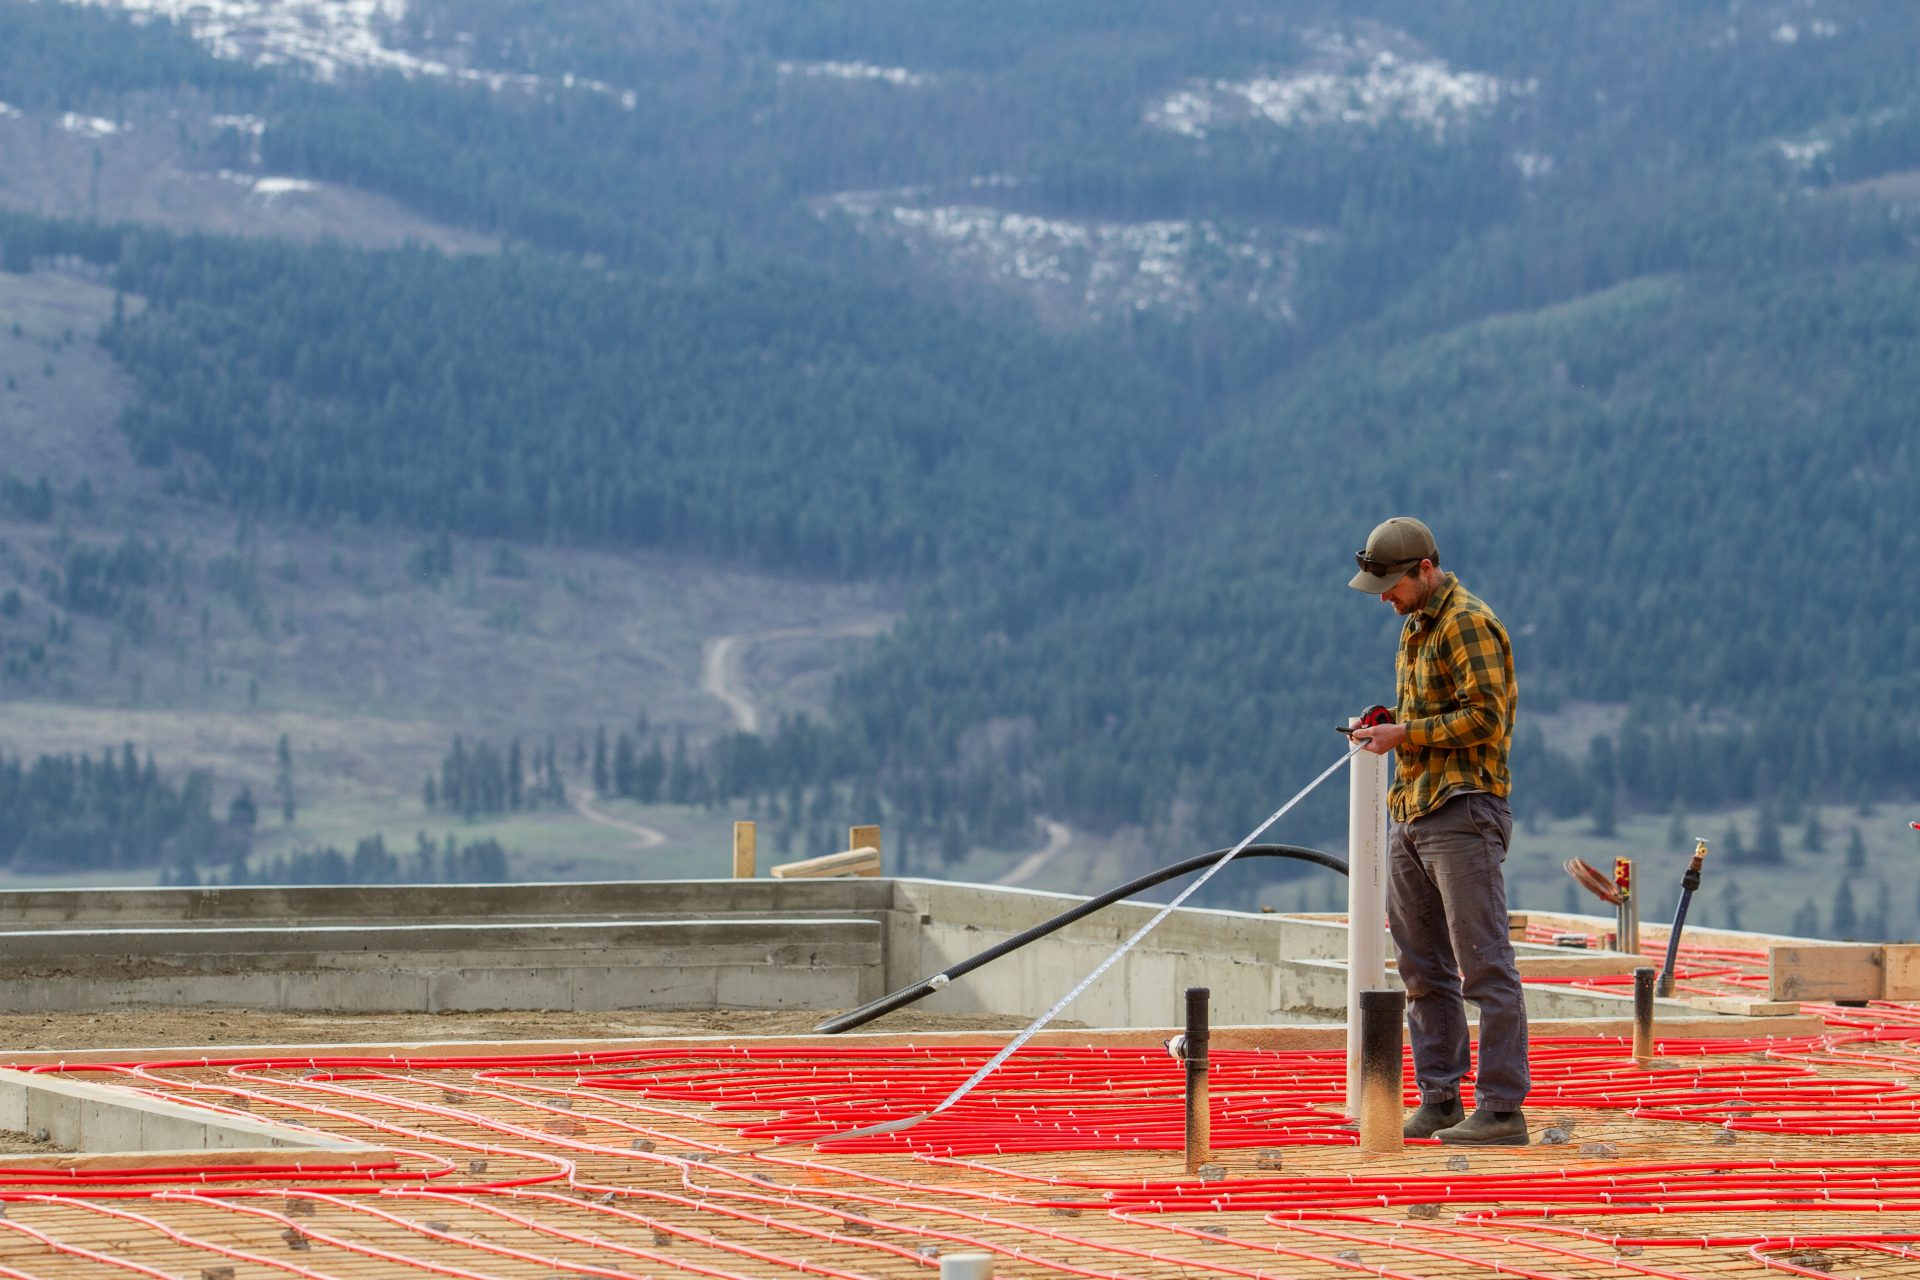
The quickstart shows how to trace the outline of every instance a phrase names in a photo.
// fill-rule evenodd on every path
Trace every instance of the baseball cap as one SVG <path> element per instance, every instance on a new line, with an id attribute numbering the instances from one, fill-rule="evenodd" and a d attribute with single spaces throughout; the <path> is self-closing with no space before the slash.
<path id="1" fill-rule="evenodd" d="M 1355 554 L 1359 570 L 1348 583 L 1351 588 L 1377 595 L 1387 591 L 1424 559 L 1437 559 L 1438 553 L 1432 532 L 1422 521 L 1411 517 L 1395 516 L 1377 525 L 1368 536 L 1364 550 Z"/>

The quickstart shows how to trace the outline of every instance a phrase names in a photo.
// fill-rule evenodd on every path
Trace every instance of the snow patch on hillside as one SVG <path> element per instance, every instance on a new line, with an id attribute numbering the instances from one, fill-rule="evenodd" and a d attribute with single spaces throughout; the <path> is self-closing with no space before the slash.
<path id="1" fill-rule="evenodd" d="M 1833 139 L 1816 137 L 1803 140 L 1778 140 L 1775 144 L 1782 158 L 1797 170 L 1806 171 L 1833 149 Z"/>
<path id="2" fill-rule="evenodd" d="M 1503 99 L 1533 93 L 1536 86 L 1477 72 L 1455 70 L 1443 60 L 1419 56 L 1393 45 L 1405 43 L 1385 33 L 1344 34 L 1314 31 L 1307 36 L 1314 53 L 1305 65 L 1272 76 L 1241 80 L 1193 80 L 1149 107 L 1143 118 L 1149 125 L 1198 139 L 1218 130 L 1262 125 L 1301 129 L 1340 125 L 1376 127 L 1391 121 L 1410 123 L 1442 136 L 1453 125 L 1488 112 Z"/>
<path id="3" fill-rule="evenodd" d="M 121 131 L 121 126 L 115 121 L 104 118 L 87 116 L 72 112 L 66 112 L 60 117 L 59 124 L 67 132 L 87 137 L 101 138 L 115 135 Z"/>
<path id="4" fill-rule="evenodd" d="M 1535 152 L 1517 151 L 1512 154 L 1512 161 L 1516 169 L 1524 180 L 1531 182 L 1547 176 L 1553 172 L 1555 165 L 1553 155 Z"/>
<path id="5" fill-rule="evenodd" d="M 1794 23 L 1784 22 L 1775 27 L 1771 34 L 1771 38 L 1774 42 L 1782 44 L 1795 44 L 1802 38 L 1803 32 L 1808 38 L 1819 39 L 1830 39 L 1836 37 L 1840 30 L 1839 26 L 1831 21 L 1821 20 L 1813 20 L 1804 28 Z"/>
<path id="6" fill-rule="evenodd" d="M 1208 220 L 1156 220 L 1129 222 L 1052 218 L 977 204 L 924 203 L 922 190 L 841 195 L 823 204 L 853 218 L 867 233 L 893 241 L 946 269 L 1022 292 L 1049 318 L 1062 323 L 1096 320 L 1130 312 L 1193 313 L 1205 305 L 1223 301 L 1277 317 L 1292 317 L 1289 300 L 1302 233 L 1234 228 Z"/>
<path id="7" fill-rule="evenodd" d="M 264 200 L 271 200 L 280 196 L 312 191 L 317 189 L 318 184 L 310 180 L 290 177 L 261 177 L 254 180 L 251 185 L 251 194 L 255 197 Z"/>
<path id="8" fill-rule="evenodd" d="M 216 129 L 231 129 L 242 134 L 256 138 L 262 136 L 265 130 L 265 120 L 259 116 L 248 114 L 217 114 L 210 117 L 209 123 Z"/>
<path id="9" fill-rule="evenodd" d="M 73 3 L 120 9 L 132 13 L 135 21 L 161 16 L 180 23 L 217 56 L 258 65 L 293 65 L 305 67 L 319 80 L 332 80 L 344 71 L 392 71 L 403 75 L 458 79 L 483 84 L 496 91 L 512 87 L 531 90 L 545 87 L 550 82 L 536 75 L 459 67 L 413 54 L 388 44 L 386 37 L 406 15 L 407 0 L 65 0 Z M 638 100 L 633 91 L 568 74 L 557 81 L 563 87 L 584 89 L 616 97 L 630 110 Z"/>
<path id="10" fill-rule="evenodd" d="M 811 62 L 781 61 L 776 66 L 781 75 L 884 83 L 898 87 L 920 87 L 932 83 L 933 76 L 903 68 L 879 66 L 862 62 L 825 61 Z"/>
<path id="11" fill-rule="evenodd" d="M 447 68 L 386 46 L 380 33 L 405 15 L 404 0 L 80 0 L 84 3 L 179 21 L 219 57 L 259 64 L 297 63 L 309 67 L 319 78 L 330 79 L 343 69 L 388 69 L 408 73 L 447 74 Z"/>

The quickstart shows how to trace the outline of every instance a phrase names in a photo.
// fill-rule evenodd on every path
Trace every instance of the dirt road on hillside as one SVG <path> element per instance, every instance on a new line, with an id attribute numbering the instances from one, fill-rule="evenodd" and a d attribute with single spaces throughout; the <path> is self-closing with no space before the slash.
<path id="1" fill-rule="evenodd" d="M 573 807 L 584 818 L 592 822 L 633 834 L 637 838 L 633 847 L 639 851 L 664 845 L 668 839 L 663 832 L 646 825 L 612 817 L 594 807 L 593 802 L 597 797 L 595 792 L 589 788 L 580 787 L 571 792 Z"/>
<path id="2" fill-rule="evenodd" d="M 758 733 L 762 725 L 762 713 L 746 683 L 741 667 L 745 649 L 757 644 L 805 639 L 855 638 L 864 639 L 879 635 L 890 623 L 884 618 L 869 618 L 835 626 L 785 628 L 753 633 L 737 633 L 710 638 L 704 644 L 700 685 L 703 690 L 726 705 L 733 716 L 736 728 L 742 732 Z"/>
<path id="3" fill-rule="evenodd" d="M 1046 833 L 1047 839 L 1043 847 L 1025 858 L 996 881 L 999 885 L 1014 886 L 1025 884 L 1043 871 L 1072 840 L 1072 830 L 1064 824 L 1048 818 L 1036 818 Z"/>

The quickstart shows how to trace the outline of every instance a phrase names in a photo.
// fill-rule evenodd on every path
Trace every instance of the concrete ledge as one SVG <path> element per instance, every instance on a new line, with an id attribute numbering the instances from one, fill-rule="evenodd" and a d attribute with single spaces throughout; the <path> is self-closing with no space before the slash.
<path id="1" fill-rule="evenodd" d="M 825 882 L 717 879 L 684 881 L 630 881 L 463 885 L 293 886 L 15 890 L 0 893 L 0 931 L 88 924 L 98 927 L 233 922 L 266 923 L 280 921 L 305 925 L 466 920 L 492 923 L 615 918 L 634 920 L 800 913 L 876 916 L 893 905 L 891 881 L 869 880 Z"/>
<path id="2" fill-rule="evenodd" d="M 46 1012 L 140 1004 L 376 1012 L 541 1008 L 580 1010 L 689 1006 L 783 1008 L 857 1004 L 879 995 L 886 932 L 872 919 L 791 917 L 505 924 L 462 923 L 27 930 L 0 933 L 0 1010 Z"/>
<path id="3" fill-rule="evenodd" d="M 233 1149 L 286 1149 L 365 1154 L 383 1149 L 265 1120 L 220 1115 L 180 1103 L 146 1097 L 129 1089 L 57 1076 L 0 1068 L 0 1127 L 30 1133 L 44 1128 L 53 1142 L 85 1152 Z"/>
<path id="4" fill-rule="evenodd" d="M 382 953 L 409 952 L 498 955 L 504 951 L 577 953 L 622 949 L 649 958 L 690 947 L 721 956 L 735 951 L 749 960 L 775 960 L 821 947 L 858 949 L 863 932 L 878 946 L 878 925 L 870 919 L 789 917 L 628 921 L 583 920 L 524 923 L 307 924 L 181 927 L 131 927 L 9 931 L 0 936 L 10 975 L 42 965 L 69 972 L 80 965 L 161 960 L 186 967 L 214 968 L 228 957 L 244 954 L 254 963 L 311 963 L 316 956 L 381 959 Z"/>

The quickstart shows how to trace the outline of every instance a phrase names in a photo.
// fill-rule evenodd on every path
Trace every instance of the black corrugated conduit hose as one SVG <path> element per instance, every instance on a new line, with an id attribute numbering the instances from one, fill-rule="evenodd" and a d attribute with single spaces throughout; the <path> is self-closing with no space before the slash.
<path id="1" fill-rule="evenodd" d="M 832 1034 L 848 1031 L 915 1002 L 944 988 L 949 982 L 1114 903 L 1165 882 L 1205 868 L 1234 852 L 1230 849 L 1221 849 L 1183 860 L 1140 877 L 1080 903 L 1062 913 L 951 966 L 944 970 L 817 1025 L 815 1033 Z M 1285 844 L 1253 844 L 1241 851 L 1240 858 L 1279 857 L 1314 863 L 1346 875 L 1349 867 L 1344 858 L 1318 850 Z"/>

